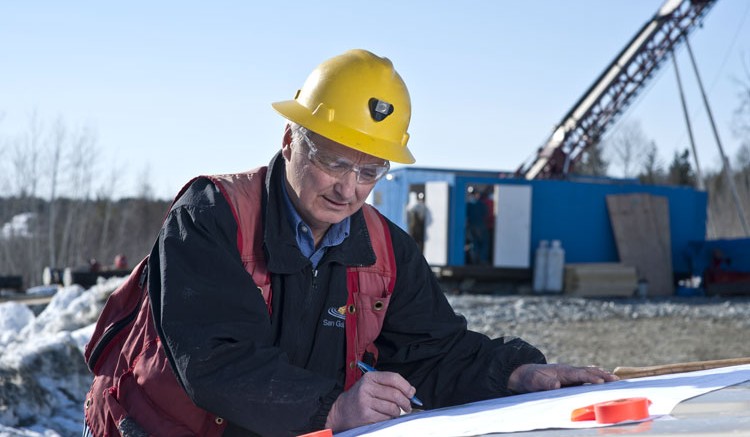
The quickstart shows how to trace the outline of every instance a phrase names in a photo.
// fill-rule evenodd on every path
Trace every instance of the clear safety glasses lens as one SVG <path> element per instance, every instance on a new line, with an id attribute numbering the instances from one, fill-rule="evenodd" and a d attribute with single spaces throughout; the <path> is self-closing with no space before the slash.
<path id="1" fill-rule="evenodd" d="M 361 184 L 370 184 L 374 183 L 384 176 L 389 171 L 390 165 L 389 161 L 384 161 L 384 164 L 368 164 L 358 165 L 345 158 L 320 150 L 315 145 L 306 134 L 301 135 L 308 149 L 308 159 L 320 169 L 331 176 L 340 178 L 352 171 L 355 172 L 357 182 Z"/>

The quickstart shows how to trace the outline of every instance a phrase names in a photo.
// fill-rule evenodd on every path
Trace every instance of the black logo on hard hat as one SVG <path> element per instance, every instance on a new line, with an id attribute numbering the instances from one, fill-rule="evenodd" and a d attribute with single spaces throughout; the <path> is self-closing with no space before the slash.
<path id="1" fill-rule="evenodd" d="M 388 116 L 392 113 L 394 109 L 393 105 L 389 103 L 372 97 L 369 101 L 369 107 L 372 118 L 377 122 L 384 120 Z"/>

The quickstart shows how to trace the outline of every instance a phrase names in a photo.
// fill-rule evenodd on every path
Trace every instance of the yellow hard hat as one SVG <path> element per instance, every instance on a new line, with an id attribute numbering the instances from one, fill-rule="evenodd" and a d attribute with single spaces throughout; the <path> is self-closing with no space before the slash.
<path id="1" fill-rule="evenodd" d="M 312 72 L 293 100 L 272 103 L 273 108 L 286 118 L 318 134 L 351 148 L 386 160 L 409 164 L 416 161 L 406 146 L 409 138 L 408 129 L 411 113 L 411 103 L 407 87 L 389 59 L 377 56 L 366 50 L 354 49 L 325 61 Z"/>

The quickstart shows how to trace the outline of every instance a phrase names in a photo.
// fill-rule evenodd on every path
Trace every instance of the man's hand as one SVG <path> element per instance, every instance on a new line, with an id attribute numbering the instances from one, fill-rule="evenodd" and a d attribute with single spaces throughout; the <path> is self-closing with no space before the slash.
<path id="1" fill-rule="evenodd" d="M 597 384 L 619 380 L 618 377 L 597 367 L 576 367 L 559 364 L 526 364 L 518 367 L 510 376 L 508 382 L 508 388 L 517 393 L 522 393 L 557 389 L 564 386 L 580 385 L 586 383 Z"/>
<path id="2" fill-rule="evenodd" d="M 352 387 L 340 395 L 333 404 L 326 421 L 326 427 L 336 432 L 397 417 L 401 414 L 401 410 L 411 412 L 410 398 L 415 395 L 416 391 L 401 375 L 391 372 L 378 371 L 367 373 Z"/>

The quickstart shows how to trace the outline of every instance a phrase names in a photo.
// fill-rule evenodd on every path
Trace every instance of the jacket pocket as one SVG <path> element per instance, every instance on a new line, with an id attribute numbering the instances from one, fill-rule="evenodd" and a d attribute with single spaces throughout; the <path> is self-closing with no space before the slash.
<path id="1" fill-rule="evenodd" d="M 390 300 L 390 296 L 375 296 L 364 294 L 360 292 L 354 295 L 355 302 L 358 310 L 357 315 L 357 347 L 360 352 L 368 351 L 374 353 L 377 358 L 377 351 L 374 347 L 368 347 L 373 343 L 380 333 Z"/>
<path id="2" fill-rule="evenodd" d="M 158 436 L 170 437 L 193 436 L 197 434 L 175 420 L 161 408 L 155 404 L 138 383 L 133 372 L 128 371 L 118 379 L 116 389 L 108 391 L 105 395 L 105 403 L 117 427 L 123 436 Z"/>

